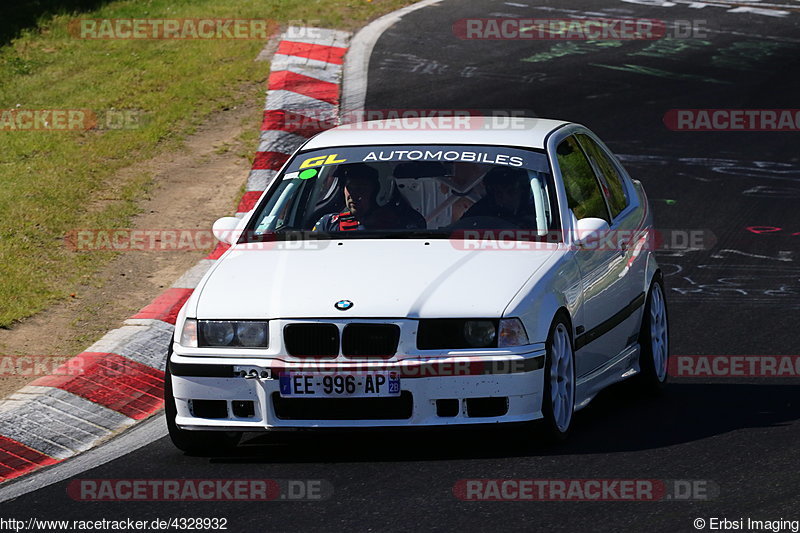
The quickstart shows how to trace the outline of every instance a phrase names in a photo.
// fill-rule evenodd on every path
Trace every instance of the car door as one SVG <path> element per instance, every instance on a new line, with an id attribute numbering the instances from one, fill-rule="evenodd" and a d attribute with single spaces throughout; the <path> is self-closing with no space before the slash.
<path id="1" fill-rule="evenodd" d="M 645 211 L 631 198 L 636 196 L 616 159 L 599 143 L 588 134 L 580 133 L 576 136 L 593 167 L 603 190 L 612 220 L 610 225 L 613 236 L 612 242 L 619 246 L 618 253 L 624 258 L 623 267 L 618 273 L 619 279 L 620 304 L 625 304 L 624 310 L 619 312 L 616 318 L 620 323 L 620 332 L 626 338 L 623 348 L 637 341 L 639 321 L 639 314 L 643 308 L 644 301 L 645 273 L 646 269 L 643 258 L 637 262 L 637 243 Z"/>
<path id="2" fill-rule="evenodd" d="M 627 303 L 622 272 L 625 265 L 624 255 L 612 246 L 603 245 L 588 249 L 578 248 L 574 252 L 582 280 L 583 306 L 583 324 L 575 324 L 575 348 L 579 355 L 576 359 L 577 375 L 583 376 L 603 366 L 623 350 L 628 336 L 619 328 L 615 327 L 614 315 L 624 309 Z M 574 217 L 574 222 L 583 218 L 592 217 L 604 219 L 611 225 L 612 221 L 606 197 L 593 167 L 575 135 L 571 135 L 559 143 L 557 150 L 557 160 L 566 192 L 569 209 Z"/>

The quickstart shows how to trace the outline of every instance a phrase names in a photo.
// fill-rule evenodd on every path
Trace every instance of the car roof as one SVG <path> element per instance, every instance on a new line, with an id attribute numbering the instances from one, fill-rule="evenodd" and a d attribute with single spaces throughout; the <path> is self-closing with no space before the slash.
<path id="1" fill-rule="evenodd" d="M 443 120 L 432 125 L 424 119 L 396 119 L 368 121 L 342 125 L 325 131 L 312 138 L 302 149 L 307 150 L 338 146 L 405 145 L 421 145 L 465 144 L 503 146 L 512 146 L 543 149 L 548 135 L 552 132 L 570 123 L 558 120 L 524 117 L 471 116 L 455 118 L 450 122 Z"/>

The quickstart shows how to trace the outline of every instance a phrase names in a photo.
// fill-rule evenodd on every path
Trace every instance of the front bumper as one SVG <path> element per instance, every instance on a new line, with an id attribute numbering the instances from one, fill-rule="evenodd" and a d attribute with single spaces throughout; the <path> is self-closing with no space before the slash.
<path id="1" fill-rule="evenodd" d="M 335 371 L 397 370 L 400 374 L 401 398 L 295 399 L 280 398 L 278 376 L 281 372 L 330 370 L 330 362 L 271 359 L 182 356 L 174 353 L 169 360 L 174 400 L 177 411 L 176 424 L 183 429 L 194 430 L 261 431 L 282 428 L 317 428 L 438 426 L 530 421 L 541 417 L 545 349 L 542 345 L 530 345 L 530 351 L 508 355 L 477 355 L 406 359 L 397 361 L 335 362 Z M 210 400 L 220 407 L 212 417 L 198 415 L 196 405 Z M 235 402 L 240 405 L 247 401 L 249 411 L 245 417 L 233 407 Z"/>

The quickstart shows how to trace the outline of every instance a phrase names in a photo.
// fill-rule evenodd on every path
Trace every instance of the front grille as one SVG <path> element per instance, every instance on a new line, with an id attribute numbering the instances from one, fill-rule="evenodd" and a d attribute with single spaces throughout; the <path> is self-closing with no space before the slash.
<path id="1" fill-rule="evenodd" d="M 277 417 L 283 420 L 394 420 L 411 418 L 413 411 L 413 395 L 408 391 L 402 391 L 400 397 L 370 398 L 321 398 L 317 399 L 299 398 L 283 398 L 276 391 L 272 396 L 274 409 Z"/>
<path id="2" fill-rule="evenodd" d="M 336 325 L 325 323 L 297 323 L 284 326 L 284 341 L 287 352 L 292 356 L 307 357 L 337 357 L 339 353 L 339 331 Z"/>
<path id="3" fill-rule="evenodd" d="M 401 330 L 397 324 L 375 324 L 367 323 L 359 324 L 347 324 L 343 331 L 342 352 L 345 356 L 354 357 L 374 357 L 389 358 L 396 354 Z"/>

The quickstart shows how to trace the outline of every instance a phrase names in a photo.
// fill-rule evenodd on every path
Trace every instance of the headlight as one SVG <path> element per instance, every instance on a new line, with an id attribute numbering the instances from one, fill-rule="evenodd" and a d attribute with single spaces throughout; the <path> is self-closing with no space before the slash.
<path id="1" fill-rule="evenodd" d="M 518 318 L 511 318 L 509 319 L 501 319 L 499 324 L 498 347 L 505 347 L 526 345 L 530 343 L 523 324 Z"/>
<path id="2" fill-rule="evenodd" d="M 199 344 L 202 346 L 228 346 L 232 344 L 235 337 L 235 331 L 233 323 L 225 321 L 200 321 L 200 334 Z"/>
<path id="3" fill-rule="evenodd" d="M 202 347 L 268 347 L 268 321 L 227 321 L 201 320 L 197 321 L 198 333 L 197 346 Z"/>
<path id="4" fill-rule="evenodd" d="M 487 348 L 497 347 L 498 320 L 486 319 L 424 319 L 419 321 L 417 336 L 417 348 L 422 350 L 433 349 L 454 349 Z"/>
<path id="5" fill-rule="evenodd" d="M 184 322 L 180 338 L 179 345 L 187 347 L 198 347 L 197 322 L 195 319 L 186 319 Z"/>
<path id="6" fill-rule="evenodd" d="M 464 323 L 464 338 L 470 347 L 482 348 L 496 345 L 497 335 L 497 329 L 494 322 L 486 320 L 469 320 Z"/>
<path id="7" fill-rule="evenodd" d="M 236 325 L 236 335 L 241 346 L 248 347 L 263 347 L 267 345 L 268 330 L 267 329 L 267 322 L 241 322 Z"/>

